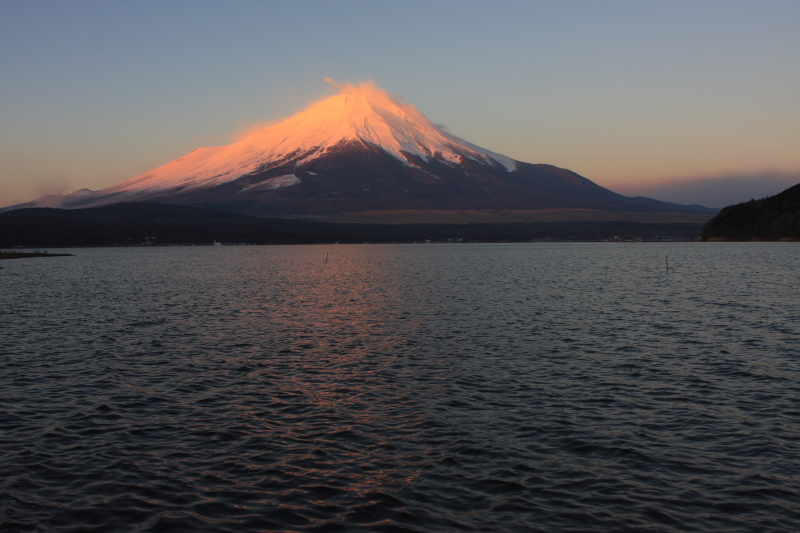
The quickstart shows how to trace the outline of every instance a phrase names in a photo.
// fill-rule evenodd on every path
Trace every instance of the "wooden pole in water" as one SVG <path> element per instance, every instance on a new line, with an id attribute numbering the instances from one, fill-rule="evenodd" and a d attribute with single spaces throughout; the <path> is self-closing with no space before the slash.
<path id="1" fill-rule="evenodd" d="M 668 273 L 669 268 L 668 263 L 668 256 L 665 256 L 666 266 L 666 270 Z"/>
<path id="2" fill-rule="evenodd" d="M 325 262 L 327 265 L 328 260 L 328 256 L 329 252 L 326 252 L 326 257 Z"/>

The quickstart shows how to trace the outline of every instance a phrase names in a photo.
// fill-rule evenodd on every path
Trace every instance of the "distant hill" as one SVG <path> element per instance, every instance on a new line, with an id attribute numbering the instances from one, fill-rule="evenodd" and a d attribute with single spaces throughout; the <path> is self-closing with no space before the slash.
<path id="1" fill-rule="evenodd" d="M 726 207 L 718 214 L 706 223 L 702 230 L 701 235 L 704 239 L 713 240 L 742 241 L 800 241 L 800 183 L 774 196 Z"/>
<path id="2" fill-rule="evenodd" d="M 461 239 L 465 242 L 522 242 L 540 238 L 581 239 L 594 239 L 614 236 L 652 238 L 659 236 L 696 237 L 701 229 L 700 223 L 650 223 L 607 221 L 515 223 L 437 224 L 365 224 L 318 222 L 313 221 L 255 217 L 208 208 L 140 202 L 131 202 L 84 209 L 30 208 L 0 213 L 0 235 L 3 246 L 48 247 L 181 244 L 209 244 L 214 241 L 225 243 L 282 244 L 324 243 L 399 242 L 445 241 Z"/>

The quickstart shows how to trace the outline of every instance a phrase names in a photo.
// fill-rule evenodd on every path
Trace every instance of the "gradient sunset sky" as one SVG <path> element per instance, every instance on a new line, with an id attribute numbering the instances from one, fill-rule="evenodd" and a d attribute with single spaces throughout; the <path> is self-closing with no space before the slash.
<path id="1" fill-rule="evenodd" d="M 254 123 L 287 117 L 336 89 L 323 82 L 326 77 L 348 82 L 371 79 L 391 93 L 399 94 L 453 134 L 518 160 L 566 167 L 620 193 L 718 207 L 774 193 L 800 181 L 800 1 L 646 1 L 624 2 L 444 1 L 148 2 L 0 0 L 0 207 L 50 194 L 107 187 L 177 158 L 198 147 L 224 144 Z"/>

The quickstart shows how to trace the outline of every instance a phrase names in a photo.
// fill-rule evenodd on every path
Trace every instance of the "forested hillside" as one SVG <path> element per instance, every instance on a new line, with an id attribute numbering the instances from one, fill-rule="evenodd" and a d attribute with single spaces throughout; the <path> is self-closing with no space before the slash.
<path id="1" fill-rule="evenodd" d="M 767 241 L 789 240 L 796 241 L 800 240 L 800 183 L 774 196 L 764 198 L 726 207 L 703 227 L 701 235 L 704 239 L 715 240 L 742 241 L 758 240 Z"/>

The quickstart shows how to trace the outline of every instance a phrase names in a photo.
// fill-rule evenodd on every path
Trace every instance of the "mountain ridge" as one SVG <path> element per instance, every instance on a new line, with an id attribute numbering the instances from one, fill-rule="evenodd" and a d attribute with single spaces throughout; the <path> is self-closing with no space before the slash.
<path id="1" fill-rule="evenodd" d="M 372 83 L 346 87 L 342 93 L 326 99 L 285 120 L 260 129 L 229 145 L 197 149 L 178 159 L 100 191 L 80 191 L 63 197 L 59 206 L 52 196 L 1 210 L 43 206 L 72 209 L 101 206 L 120 202 L 141 201 L 213 207 L 259 216 L 314 216 L 405 209 L 476 210 L 577 208 L 624 212 L 680 212 L 711 215 L 717 211 L 701 206 L 684 206 L 648 199 L 625 197 L 602 187 L 572 171 L 551 165 L 523 163 L 451 135 L 433 123 L 413 106 L 390 96 Z"/>

